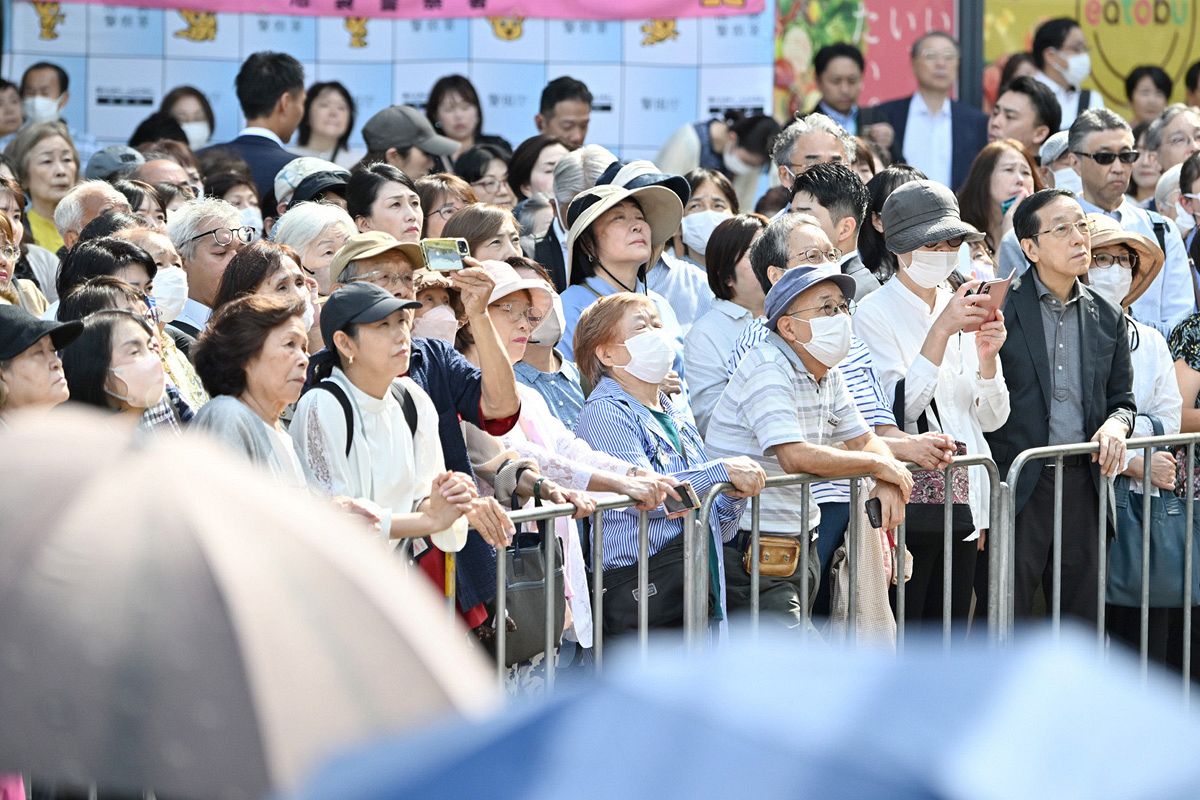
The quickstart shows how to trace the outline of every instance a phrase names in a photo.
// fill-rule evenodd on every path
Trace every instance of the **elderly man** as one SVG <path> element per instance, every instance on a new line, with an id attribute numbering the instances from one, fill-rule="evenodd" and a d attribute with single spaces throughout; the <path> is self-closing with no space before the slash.
<path id="1" fill-rule="evenodd" d="M 912 485 L 912 475 L 868 425 L 855 403 L 837 366 L 846 358 L 851 344 L 850 306 L 855 294 L 855 279 L 828 269 L 826 263 L 808 260 L 784 273 L 766 296 L 768 338 L 742 360 L 717 404 L 705 440 L 711 457 L 749 456 L 760 462 L 768 475 L 808 473 L 832 478 L 868 474 L 878 481 L 872 493 L 882 501 L 884 528 L 899 526 Z M 808 519 L 802 517 L 804 487 L 794 486 L 765 493 L 759 504 L 761 531 L 783 546 L 808 547 L 821 522 L 821 507 L 811 507 Z M 802 625 L 808 611 L 799 605 L 805 580 L 811 584 L 807 596 L 815 600 L 817 572 L 822 559 L 814 551 L 809 573 L 760 577 L 760 607 L 783 616 L 790 628 Z M 750 576 L 744 556 L 751 543 L 751 517 L 749 509 L 743 514 L 738 537 L 726 547 L 725 563 L 730 610 L 750 608 Z"/>
<path id="2" fill-rule="evenodd" d="M 87 224 L 107 211 L 114 210 L 131 214 L 131 208 L 127 199 L 107 182 L 100 180 L 88 180 L 77 185 L 68 192 L 59 203 L 54 212 L 55 227 L 62 238 L 65 246 L 69 249 L 74 247 L 82 230 Z"/>
<path id="3" fill-rule="evenodd" d="M 1126 193 L 1138 153 L 1134 148 L 1134 138 L 1128 122 L 1110 110 L 1101 108 L 1082 112 L 1070 127 L 1068 148 L 1078 158 L 1075 166 L 1083 187 L 1080 202 L 1086 213 L 1102 213 L 1118 221 L 1125 230 L 1134 231 L 1157 241 L 1166 258 L 1164 266 L 1149 288 L 1133 305 L 1131 310 L 1135 318 L 1168 336 L 1177 324 L 1196 310 L 1191 268 L 1182 240 L 1174 223 L 1158 214 L 1138 207 Z"/>
<path id="4" fill-rule="evenodd" d="M 135 169 L 130 175 L 131 179 L 143 181 L 152 185 L 160 183 L 167 183 L 179 186 L 190 185 L 189 177 L 186 170 L 176 161 L 163 157 L 153 157 Z"/>
<path id="5" fill-rule="evenodd" d="M 1200 151 L 1200 113 L 1180 102 L 1167 107 L 1161 115 L 1150 124 L 1146 131 L 1144 142 L 1145 148 L 1154 154 L 1162 171 L 1182 163 L 1192 154 Z"/>
<path id="6" fill-rule="evenodd" d="M 238 250 L 253 240 L 253 229 L 241 226 L 240 211 L 226 201 L 216 198 L 204 198 L 186 202 L 172 214 L 168 224 L 168 234 L 183 263 L 188 281 L 188 300 L 182 312 L 169 327 L 190 337 L 197 338 L 208 322 L 224 271 Z M 182 337 L 176 336 L 176 341 L 186 353 L 191 345 Z"/>
<path id="7" fill-rule="evenodd" d="M 817 163 L 841 163 L 849 165 L 855 157 L 856 149 L 853 139 L 843 128 L 826 115 L 819 113 L 813 113 L 803 117 L 799 116 L 779 133 L 772 149 L 772 161 L 775 165 L 781 185 L 790 190 L 798 174 Z"/>
<path id="8" fill-rule="evenodd" d="M 587 145 L 563 155 L 555 166 L 553 178 L 554 197 L 550 201 L 555 213 L 550 227 L 544 235 L 535 241 L 533 253 L 525 253 L 545 267 L 549 273 L 558 292 L 564 291 L 569 284 L 567 244 L 568 234 L 565 224 L 566 212 L 575 197 L 594 186 L 602 173 L 617 160 L 616 156 L 600 145 Z"/>

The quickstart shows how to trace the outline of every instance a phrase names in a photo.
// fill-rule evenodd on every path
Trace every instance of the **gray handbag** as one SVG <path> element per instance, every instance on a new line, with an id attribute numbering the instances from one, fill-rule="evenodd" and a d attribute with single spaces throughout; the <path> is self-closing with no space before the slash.
<path id="1" fill-rule="evenodd" d="M 512 666 L 531 659 L 545 650 L 546 630 L 547 562 L 553 563 L 552 576 L 554 594 L 553 639 L 556 649 L 561 642 L 566 606 L 563 570 L 563 548 L 551 526 L 553 520 L 543 520 L 533 524 L 535 529 L 528 531 L 518 530 L 511 545 L 505 550 L 506 572 L 506 610 L 510 624 L 505 636 L 505 665 Z M 511 502 L 513 510 L 520 508 L 520 501 L 514 491 Z M 539 492 L 534 500 L 536 508 L 542 505 Z"/>

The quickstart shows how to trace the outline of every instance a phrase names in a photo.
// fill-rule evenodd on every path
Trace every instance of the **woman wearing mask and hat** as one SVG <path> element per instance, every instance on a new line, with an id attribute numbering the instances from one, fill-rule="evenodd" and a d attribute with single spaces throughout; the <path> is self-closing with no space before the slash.
<path id="1" fill-rule="evenodd" d="M 991 456 L 984 433 L 999 429 L 1009 417 L 1009 396 L 998 356 L 1006 336 L 1003 312 L 979 302 L 984 296 L 971 293 L 979 284 L 971 280 L 952 293 L 945 283 L 959 264 L 959 247 L 983 239 L 983 234 L 960 218 L 958 202 L 950 190 L 934 181 L 918 180 L 901 185 L 888 198 L 881 211 L 886 245 L 899 259 L 896 276 L 863 300 L 854 319 L 854 331 L 869 347 L 886 397 L 894 399 L 898 425 L 911 434 L 937 431 L 964 443 L 968 454 Z M 943 531 L 919 530 L 909 524 L 907 544 L 914 561 L 913 576 L 906 588 L 906 620 L 942 619 Z M 982 468 L 969 468 L 970 525 L 962 519 L 953 553 L 952 614 L 963 619 L 969 612 L 979 533 L 990 526 L 988 482 Z"/>
<path id="2" fill-rule="evenodd" d="M 564 356 L 558 348 L 563 333 L 564 323 L 561 297 L 554 293 L 550 311 L 537 328 L 530 333 L 523 357 L 513 367 L 517 381 L 539 393 L 549 409 L 568 429 L 574 430 L 585 399 L 579 371 L 575 364 Z M 541 264 L 523 257 L 515 257 L 507 261 L 523 279 L 542 280 L 553 290 L 553 279 Z"/>
<path id="3" fill-rule="evenodd" d="M 465 317 L 459 291 L 446 274 L 423 268 L 413 272 L 414 293 L 421 306 L 414 309 L 413 336 L 417 338 L 434 338 L 453 344 Z"/>
<path id="4" fill-rule="evenodd" d="M 79 322 L 62 323 L 38 319 L 17 306 L 0 304 L 0 427 L 6 426 L 12 414 L 27 409 L 48 409 L 69 400 L 69 389 L 58 353 L 78 338 L 84 326 Z"/>
<path id="5" fill-rule="evenodd" d="M 1116 221 L 1103 214 L 1095 213 L 1087 215 L 1093 226 L 1091 236 L 1091 262 L 1086 281 L 1093 291 L 1125 311 L 1133 369 L 1133 390 L 1137 413 L 1130 438 L 1156 436 L 1152 418 L 1160 423 L 1162 436 L 1179 433 L 1183 402 L 1175 376 L 1187 368 L 1177 366 L 1161 333 L 1135 320 L 1128 312 L 1134 301 L 1146 291 L 1164 266 L 1164 254 L 1153 240 L 1138 233 L 1122 229 Z M 1105 626 L 1110 635 L 1136 649 L 1140 644 L 1140 608 L 1108 603 L 1105 612 Z M 1161 661 L 1166 659 L 1170 620 L 1169 608 L 1153 608 L 1149 608 L 1148 651 L 1151 658 Z M 1151 466 L 1151 495 L 1175 489 L 1176 459 L 1167 451 L 1152 453 Z M 1130 500 L 1140 506 L 1144 458 L 1142 450 L 1129 450 L 1126 456 L 1126 466 L 1120 483 L 1127 483 Z M 1182 575 L 1183 563 L 1172 566 Z M 1118 535 L 1126 534 L 1123 526 Z"/>

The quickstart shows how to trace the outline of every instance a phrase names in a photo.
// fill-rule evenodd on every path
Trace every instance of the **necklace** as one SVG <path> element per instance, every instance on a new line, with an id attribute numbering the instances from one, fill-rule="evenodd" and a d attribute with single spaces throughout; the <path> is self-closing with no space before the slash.
<path id="1" fill-rule="evenodd" d="M 637 293 L 636 286 L 636 278 L 635 281 L 635 288 L 630 288 L 617 278 L 605 267 L 601 264 L 597 263 L 597 267 L 601 270 L 624 291 L 632 293 Z"/>

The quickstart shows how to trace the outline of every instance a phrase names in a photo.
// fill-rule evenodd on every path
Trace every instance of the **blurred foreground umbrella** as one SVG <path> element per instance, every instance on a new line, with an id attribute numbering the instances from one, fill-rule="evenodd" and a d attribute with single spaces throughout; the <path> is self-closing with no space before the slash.
<path id="1" fill-rule="evenodd" d="M 1161 800 L 1200 797 L 1199 721 L 1182 710 L 1179 683 L 1159 678 L 1144 690 L 1134 661 L 1121 655 L 1104 664 L 1096 660 L 1094 636 L 1069 635 L 1059 646 L 1038 635 L 1011 650 L 988 650 L 984 644 L 945 655 L 938 640 L 922 647 L 911 638 L 904 654 L 804 647 L 793 637 L 764 630 L 759 644 L 745 642 L 704 657 L 671 656 L 638 668 L 636 655 L 592 685 L 563 692 L 550 702 L 506 714 L 483 726 L 452 724 L 431 732 L 383 741 L 330 763 L 297 797 L 301 800 L 377 800 L 487 797 L 491 800 L 763 798 L 1009 800 L 1013 798 L 1107 798 Z"/>
<path id="2" fill-rule="evenodd" d="M 159 439 L 132 445 L 129 432 L 111 428 L 102 417 L 61 412 L 0 433 L 0 452 L 5 469 L 0 493 L 0 769 L 118 790 L 152 788 L 162 797 L 251 798 L 292 787 L 324 754 L 386 731 L 407 730 L 451 714 L 478 715 L 494 704 L 491 675 L 417 574 L 412 578 L 325 502 L 281 489 L 204 440 Z"/>

